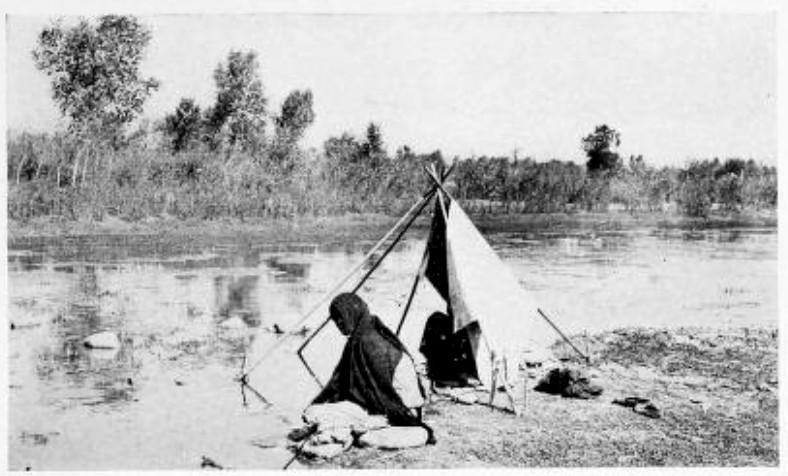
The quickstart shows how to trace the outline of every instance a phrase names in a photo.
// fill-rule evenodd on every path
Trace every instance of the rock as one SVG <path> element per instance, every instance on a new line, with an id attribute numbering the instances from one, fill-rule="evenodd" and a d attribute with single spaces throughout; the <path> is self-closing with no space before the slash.
<path id="1" fill-rule="evenodd" d="M 475 404 L 478 400 L 478 397 L 472 388 L 455 388 L 448 387 L 436 389 L 437 394 L 449 397 L 452 400 L 459 403 L 469 405 Z"/>
<path id="2" fill-rule="evenodd" d="M 286 441 L 283 441 L 279 435 L 272 435 L 267 437 L 260 437 L 250 440 L 250 444 L 254 446 L 262 449 L 285 448 L 287 445 Z"/>
<path id="3" fill-rule="evenodd" d="M 704 397 L 696 396 L 690 398 L 690 402 L 695 403 L 693 404 L 699 405 L 704 413 L 708 411 L 712 407 L 712 403 L 710 399 Z"/>
<path id="4" fill-rule="evenodd" d="M 619 405 L 629 408 L 633 408 L 637 405 L 643 405 L 649 402 L 649 400 L 641 397 L 627 397 L 620 399 L 614 399 L 611 403 Z"/>
<path id="5" fill-rule="evenodd" d="M 680 379 L 678 383 L 691 387 L 706 387 L 708 382 L 705 378 L 698 376 L 687 376 Z"/>
<path id="6" fill-rule="evenodd" d="M 210 458 L 202 455 L 202 459 L 200 467 L 202 468 L 223 469 L 225 468 Z"/>
<path id="7" fill-rule="evenodd" d="M 426 445 L 428 438 L 428 433 L 423 427 L 387 427 L 387 428 L 372 430 L 366 433 L 359 438 L 359 446 L 369 446 L 388 450 L 419 447 Z"/>
<path id="8" fill-rule="evenodd" d="M 316 433 L 309 441 L 317 444 L 327 444 L 338 443 L 348 447 L 353 442 L 353 438 L 350 427 L 346 427 L 342 428 L 329 428 L 323 431 Z"/>
<path id="9" fill-rule="evenodd" d="M 648 381 L 653 381 L 657 379 L 657 375 L 655 371 L 647 367 L 640 366 L 636 367 L 633 367 L 633 371 L 638 379 Z"/>
<path id="10" fill-rule="evenodd" d="M 680 335 L 677 335 L 673 336 L 673 343 L 679 345 L 696 346 L 695 342 L 693 342 L 694 339 L 690 336 Z"/>
<path id="11" fill-rule="evenodd" d="M 242 317 L 236 315 L 225 320 L 220 323 L 220 326 L 225 329 L 247 329 L 248 327 L 246 323 Z"/>
<path id="12" fill-rule="evenodd" d="M 83 343 L 85 347 L 93 349 L 116 349 L 120 347 L 120 341 L 117 335 L 113 332 L 104 331 L 106 332 L 101 332 L 91 335 L 84 339 Z"/>
<path id="13" fill-rule="evenodd" d="M 348 401 L 340 401 L 342 402 L 313 405 L 306 409 L 303 415 L 304 421 L 308 424 L 316 424 L 321 431 L 330 428 L 338 428 L 347 427 L 364 426 L 369 417 L 366 411 L 360 406 Z"/>
<path id="14" fill-rule="evenodd" d="M 302 454 L 308 457 L 329 459 L 341 454 L 345 449 L 345 445 L 337 443 L 333 443 L 331 444 L 322 444 L 318 445 L 306 444 L 301 450 Z"/>
<path id="15" fill-rule="evenodd" d="M 651 403 L 639 403 L 634 406 L 633 411 L 649 418 L 656 419 L 661 418 L 661 412 L 656 406 Z"/>

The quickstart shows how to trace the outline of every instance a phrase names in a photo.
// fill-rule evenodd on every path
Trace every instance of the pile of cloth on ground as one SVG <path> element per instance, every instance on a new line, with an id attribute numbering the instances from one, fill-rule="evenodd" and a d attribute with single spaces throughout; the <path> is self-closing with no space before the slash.
<path id="1" fill-rule="evenodd" d="M 598 397 L 603 391 L 602 387 L 596 384 L 592 383 L 586 373 L 578 369 L 560 368 L 553 368 L 540 380 L 534 390 L 550 394 L 559 395 L 565 398 L 589 399 Z"/>
<path id="2" fill-rule="evenodd" d="M 370 446 L 385 449 L 399 449 L 416 447 L 426 445 L 430 436 L 426 429 L 420 426 L 390 426 L 384 415 L 370 415 L 360 406 L 348 401 L 312 405 L 303 414 L 304 426 L 294 430 L 287 436 L 294 443 L 291 447 L 304 456 L 314 458 L 333 458 L 352 446 L 363 447 Z"/>

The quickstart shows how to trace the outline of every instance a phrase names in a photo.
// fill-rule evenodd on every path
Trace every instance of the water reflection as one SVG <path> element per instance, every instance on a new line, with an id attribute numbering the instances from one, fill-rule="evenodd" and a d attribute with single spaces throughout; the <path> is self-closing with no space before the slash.
<path id="1" fill-rule="evenodd" d="M 45 262 L 43 254 L 37 254 L 29 252 L 24 252 L 18 253 L 8 252 L 8 267 L 9 271 L 32 271 L 43 267 Z"/>
<path id="2" fill-rule="evenodd" d="M 265 260 L 266 264 L 271 270 L 275 280 L 281 282 L 299 282 L 308 278 L 309 274 L 310 264 L 305 262 L 291 261 L 285 261 L 282 257 L 274 256 Z"/>
<path id="3" fill-rule="evenodd" d="M 133 353 L 127 349 L 87 349 L 80 340 L 66 340 L 57 348 L 44 350 L 38 357 L 36 372 L 40 379 L 51 383 L 44 398 L 53 405 L 66 406 L 71 404 L 116 406 L 134 401 L 135 395 L 135 381 L 140 365 L 133 358 Z"/>

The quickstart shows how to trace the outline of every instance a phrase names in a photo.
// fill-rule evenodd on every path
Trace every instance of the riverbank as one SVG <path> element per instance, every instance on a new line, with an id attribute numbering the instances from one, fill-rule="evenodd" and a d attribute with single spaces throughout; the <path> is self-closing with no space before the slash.
<path id="1" fill-rule="evenodd" d="M 8 220 L 8 243 L 35 239 L 56 239 L 60 237 L 117 235 L 159 237 L 162 241 L 188 239 L 207 242 L 228 237 L 253 239 L 259 242 L 277 243 L 296 242 L 304 243 L 346 239 L 371 240 L 380 238 L 400 218 L 377 214 L 348 214 L 340 216 L 304 217 L 292 219 L 254 219 L 180 220 L 173 218 L 151 218 L 139 221 L 127 221 L 114 217 L 109 217 L 102 221 L 74 221 L 48 217 L 37 218 L 25 221 Z M 777 226 L 777 210 L 764 210 L 712 215 L 707 218 L 695 218 L 669 213 L 654 213 L 634 214 L 619 212 L 602 213 L 510 214 L 473 214 L 472 219 L 483 232 L 506 232 L 540 230 L 619 230 L 639 228 L 678 228 L 698 230 L 720 228 L 769 228 Z M 425 229 L 429 224 L 429 214 L 423 214 L 415 222 L 416 228 Z"/>
<path id="2" fill-rule="evenodd" d="M 330 461 L 301 461 L 306 467 L 323 469 L 354 468 L 582 467 L 627 466 L 721 466 L 776 467 L 779 462 L 778 426 L 777 329 L 730 329 L 684 328 L 674 330 L 631 328 L 572 338 L 592 355 L 592 364 L 587 367 L 576 361 L 570 365 L 586 370 L 603 388 L 603 395 L 593 400 L 569 399 L 528 390 L 524 415 L 518 417 L 479 405 L 468 406 L 436 398 L 426 409 L 426 420 L 435 430 L 438 443 L 432 446 L 394 452 L 370 449 L 353 449 Z M 625 397 L 647 398 L 659 409 L 660 418 L 650 418 L 611 402 Z M 530 371 L 529 388 L 536 384 L 537 372 Z M 566 349 L 556 346 L 556 355 L 563 355 Z"/>

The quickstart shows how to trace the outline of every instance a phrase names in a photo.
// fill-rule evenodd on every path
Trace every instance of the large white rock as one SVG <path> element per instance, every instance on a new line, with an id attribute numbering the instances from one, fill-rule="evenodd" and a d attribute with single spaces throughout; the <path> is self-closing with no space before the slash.
<path id="1" fill-rule="evenodd" d="M 220 325 L 223 328 L 227 329 L 238 330 L 246 329 L 249 327 L 241 316 L 235 315 L 221 322 Z"/>
<path id="2" fill-rule="evenodd" d="M 85 347 L 96 349 L 116 349 L 120 347 L 120 341 L 116 333 L 107 331 L 93 334 L 84 339 L 83 344 L 84 342 Z"/>
<path id="3" fill-rule="evenodd" d="M 428 437 L 427 431 L 421 427 L 387 427 L 387 428 L 372 430 L 366 433 L 359 438 L 359 442 L 360 446 L 371 446 L 388 450 L 418 447 L 423 446 L 427 443 Z"/>
<path id="4" fill-rule="evenodd" d="M 369 416 L 363 408 L 356 404 L 348 401 L 342 401 L 334 403 L 318 404 L 310 406 L 304 411 L 303 420 L 308 424 L 317 424 L 321 430 L 332 428 L 338 428 L 362 426 L 367 420 Z"/>

